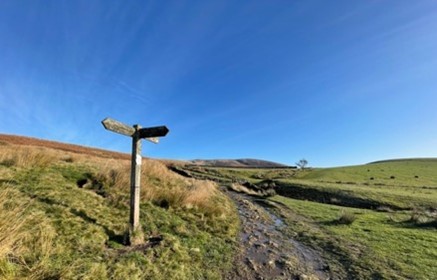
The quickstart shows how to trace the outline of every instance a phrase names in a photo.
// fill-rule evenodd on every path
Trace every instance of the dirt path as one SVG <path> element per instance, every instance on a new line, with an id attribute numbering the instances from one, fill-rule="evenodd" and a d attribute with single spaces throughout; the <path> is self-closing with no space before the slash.
<path id="1" fill-rule="evenodd" d="M 240 234 L 240 251 L 236 261 L 234 270 L 224 277 L 227 279 L 331 279 L 329 271 L 329 267 L 323 260 L 318 252 L 299 243 L 283 233 L 281 229 L 285 226 L 282 220 L 271 212 L 266 205 L 252 197 L 230 191 L 226 192 L 235 202 L 237 206 L 241 220 L 242 230 Z"/>

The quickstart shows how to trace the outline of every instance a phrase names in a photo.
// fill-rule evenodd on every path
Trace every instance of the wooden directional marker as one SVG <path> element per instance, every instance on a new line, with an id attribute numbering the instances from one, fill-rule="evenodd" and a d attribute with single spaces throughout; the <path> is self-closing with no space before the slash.
<path id="1" fill-rule="evenodd" d="M 133 127 L 127 125 L 118 121 L 114 120 L 110 118 L 105 118 L 102 122 L 103 126 L 108 130 L 121 134 L 128 136 L 133 136 L 136 131 L 137 130 Z"/>
<path id="2" fill-rule="evenodd" d="M 139 129 L 139 137 L 142 138 L 148 138 L 161 137 L 166 135 L 169 131 L 167 127 L 165 126 L 159 126 L 157 127 L 145 128 Z"/>
<path id="3" fill-rule="evenodd" d="M 141 128 L 140 124 L 132 127 L 110 118 L 107 118 L 102 121 L 104 128 L 113 132 L 132 137 L 131 177 L 130 202 L 130 217 L 129 222 L 130 226 L 129 231 L 129 241 L 131 245 L 135 245 L 143 243 L 144 239 L 139 221 L 140 207 L 140 181 L 142 157 L 141 154 L 141 139 L 145 139 L 155 143 L 159 142 L 159 137 L 165 136 L 169 131 L 166 126 L 162 126 L 146 128 Z"/>

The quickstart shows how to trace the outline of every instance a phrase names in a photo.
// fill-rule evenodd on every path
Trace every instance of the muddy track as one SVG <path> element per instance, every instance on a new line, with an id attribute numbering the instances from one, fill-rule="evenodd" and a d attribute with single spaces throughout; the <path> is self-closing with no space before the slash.
<path id="1" fill-rule="evenodd" d="M 270 206 L 261 200 L 245 195 L 230 191 L 225 191 L 237 206 L 241 222 L 240 245 L 238 256 L 236 258 L 234 269 L 223 278 L 228 279 L 333 279 L 329 270 L 329 265 L 323 260 L 318 252 L 300 243 L 289 236 L 282 230 L 285 226 L 284 222 L 269 209 Z"/>

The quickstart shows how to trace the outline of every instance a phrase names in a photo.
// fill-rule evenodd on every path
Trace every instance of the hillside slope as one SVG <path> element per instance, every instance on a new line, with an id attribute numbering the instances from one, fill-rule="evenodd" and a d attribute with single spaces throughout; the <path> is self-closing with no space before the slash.
<path id="1" fill-rule="evenodd" d="M 437 159 L 430 158 L 428 159 L 414 159 L 390 160 L 380 161 L 363 165 L 342 167 L 318 169 L 314 169 L 310 171 L 301 173 L 297 178 L 316 181 L 327 182 L 340 182 L 344 183 L 351 182 L 358 184 L 359 183 L 391 185 L 421 186 L 437 186 Z"/>
<path id="2" fill-rule="evenodd" d="M 0 139 L 0 239 L 0 279 L 220 279 L 223 273 L 231 267 L 238 222 L 233 204 L 210 182 L 183 178 L 171 172 L 160 162 L 148 159 L 142 162 L 141 224 L 146 237 L 145 243 L 135 247 L 124 245 L 129 213 L 129 176 L 130 162 L 127 155 L 83 147 L 23 137 L 2 135 Z"/>
<path id="3" fill-rule="evenodd" d="M 286 165 L 270 161 L 255 159 L 226 159 L 206 160 L 199 159 L 193 160 L 188 162 L 195 165 L 205 166 L 218 167 L 223 167 L 244 168 L 276 168 L 287 167 Z"/>
<path id="4" fill-rule="evenodd" d="M 437 257 L 437 161 L 433 159 L 411 159 L 400 161 L 387 161 L 366 165 L 318 169 L 245 169 L 186 166 L 180 168 L 192 176 L 200 178 L 208 178 L 228 184 L 233 190 L 257 196 L 256 202 L 267 211 L 271 211 L 284 225 L 282 231 L 288 234 L 290 239 L 316 250 L 328 264 L 323 271 L 338 274 L 331 279 L 437 279 L 437 268 L 435 264 Z M 287 244 L 278 247 L 291 246 Z M 307 277 L 297 279 L 312 279 Z"/>
<path id="5" fill-rule="evenodd" d="M 5 144 L 10 144 L 22 146 L 28 146 L 49 148 L 61 151 L 70 152 L 77 154 L 85 154 L 91 156 L 101 157 L 105 158 L 122 159 L 130 159 L 130 155 L 122 153 L 95 148 L 71 144 L 57 142 L 55 141 L 46 140 L 29 137 L 13 135 L 0 134 L 0 145 Z"/>

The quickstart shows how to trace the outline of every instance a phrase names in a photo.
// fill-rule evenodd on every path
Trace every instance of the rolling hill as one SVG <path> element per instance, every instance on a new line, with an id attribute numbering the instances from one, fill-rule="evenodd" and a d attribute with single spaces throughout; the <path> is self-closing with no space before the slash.
<path id="1" fill-rule="evenodd" d="M 242 168 L 281 168 L 288 167 L 286 165 L 270 161 L 255 159 L 217 159 L 209 160 L 197 159 L 189 161 L 189 163 L 196 165 L 202 166 L 219 167 Z"/>

